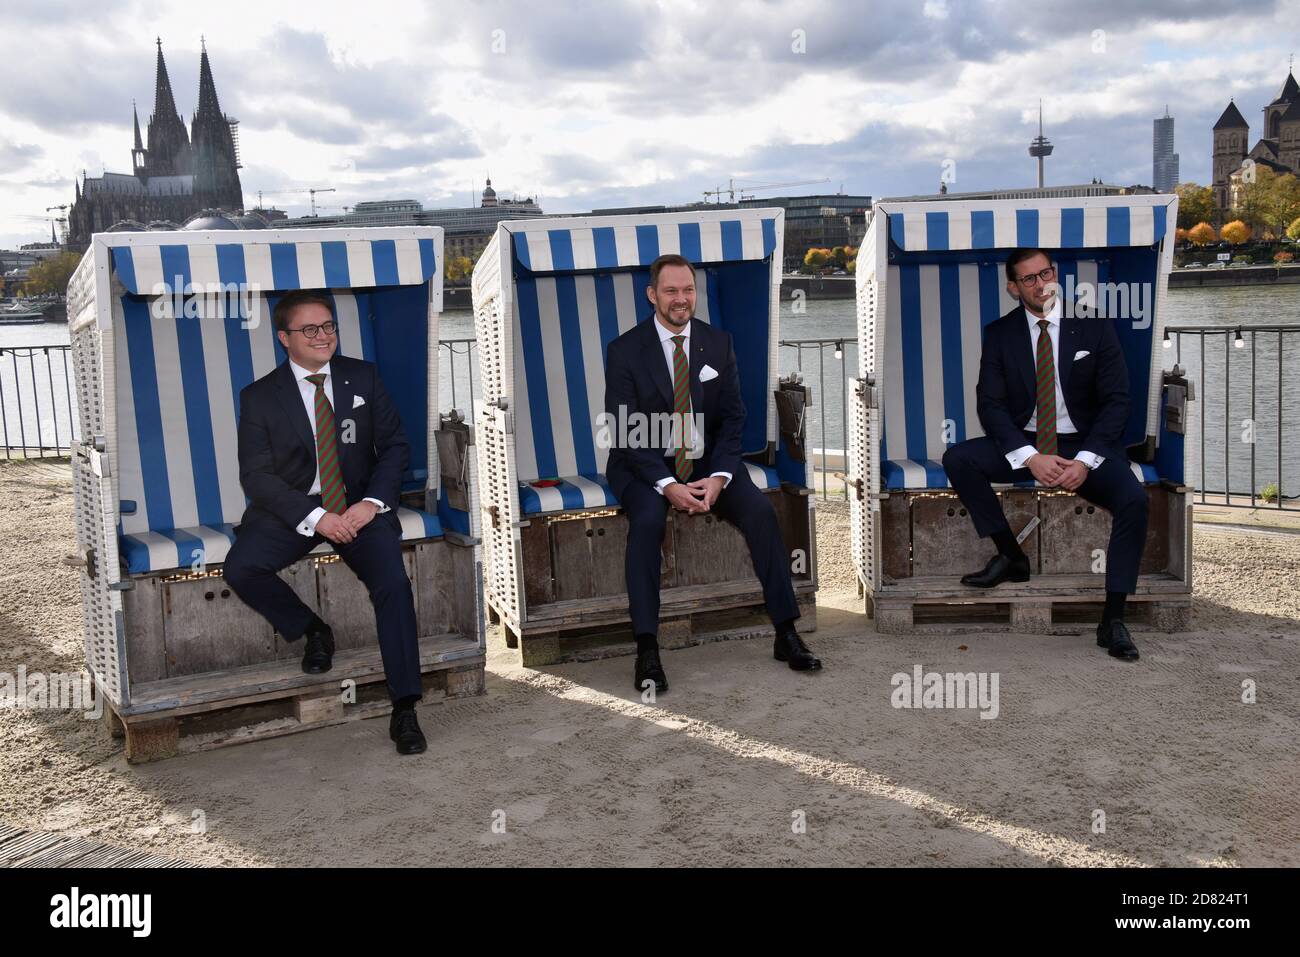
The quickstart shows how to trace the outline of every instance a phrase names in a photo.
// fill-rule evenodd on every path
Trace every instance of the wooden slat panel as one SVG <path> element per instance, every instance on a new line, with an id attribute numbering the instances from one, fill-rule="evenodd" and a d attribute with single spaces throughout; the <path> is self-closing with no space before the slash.
<path id="1" fill-rule="evenodd" d="M 275 697 L 321 685 L 336 685 L 345 677 L 359 681 L 380 680 L 384 673 L 379 648 L 373 644 L 369 650 L 352 650 L 336 653 L 332 672 L 321 675 L 305 675 L 296 661 L 275 661 L 200 675 L 166 679 L 137 686 L 130 709 L 123 709 L 127 720 L 165 710 L 169 714 L 183 714 Z M 438 665 L 482 657 L 474 641 L 457 635 L 439 635 L 420 638 L 421 666 L 426 670 Z"/>
<path id="2" fill-rule="evenodd" d="M 523 592 L 530 618 L 538 606 L 555 601 L 555 588 L 551 552 L 549 525 L 542 520 L 536 520 L 520 530 L 520 544 L 522 560 Z"/>
<path id="3" fill-rule="evenodd" d="M 591 546 L 588 539 L 592 532 L 589 520 L 575 520 L 549 522 L 550 544 L 550 565 L 553 569 L 555 600 L 562 601 L 592 598 L 594 589 Z"/>
<path id="4" fill-rule="evenodd" d="M 168 677 L 198 674 L 271 660 L 276 657 L 274 632 L 269 622 L 241 601 L 222 576 L 163 583 L 163 615 Z"/>
<path id="5" fill-rule="evenodd" d="M 122 593 L 124 629 L 129 673 L 132 681 L 148 681 L 161 679 L 167 675 L 167 665 L 164 632 L 163 605 L 163 587 L 160 577 L 145 577 L 134 580 L 132 588 Z"/>
<path id="6" fill-rule="evenodd" d="M 40 853 L 15 865 L 22 868 L 43 867 L 62 867 L 71 865 L 84 856 L 102 846 L 100 842 L 80 837 L 71 837 L 58 844 L 53 845 Z"/>

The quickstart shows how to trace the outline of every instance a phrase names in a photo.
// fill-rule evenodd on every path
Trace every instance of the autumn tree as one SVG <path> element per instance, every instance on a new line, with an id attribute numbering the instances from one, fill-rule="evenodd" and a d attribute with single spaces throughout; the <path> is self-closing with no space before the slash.
<path id="1" fill-rule="evenodd" d="M 1287 228 L 1286 233 L 1289 238 L 1296 241 L 1300 241 L 1300 217 L 1297 217 Z"/>
<path id="2" fill-rule="evenodd" d="M 1179 184 L 1175 187 L 1175 192 L 1179 199 L 1179 207 L 1177 219 L 1177 227 L 1190 230 L 1196 224 L 1213 219 L 1216 212 L 1213 189 L 1191 182 Z"/>
<path id="3" fill-rule="evenodd" d="M 811 268 L 820 268 L 825 266 L 831 257 L 828 250 L 816 248 L 811 248 L 806 253 L 804 259 L 804 265 Z"/>
<path id="4" fill-rule="evenodd" d="M 445 264 L 444 273 L 446 281 L 456 283 L 467 281 L 472 274 L 474 264 L 472 260 L 464 256 L 456 256 L 448 259 Z"/>
<path id="5" fill-rule="evenodd" d="M 1280 175 L 1262 164 L 1255 164 L 1253 181 L 1246 182 L 1242 189 L 1238 208 L 1233 212 L 1259 232 L 1279 236 L 1300 213 L 1300 180 L 1290 173 Z"/>
<path id="6" fill-rule="evenodd" d="M 1187 239 L 1196 246 L 1203 247 L 1217 240 L 1217 236 L 1213 227 L 1207 222 L 1201 221 L 1187 231 Z"/>
<path id="7" fill-rule="evenodd" d="M 73 252 L 65 252 L 43 260 L 33 265 L 28 272 L 28 277 L 22 288 L 23 293 L 29 296 L 52 295 L 65 295 L 70 278 L 80 262 L 80 256 Z"/>
<path id="8" fill-rule="evenodd" d="M 1251 228 L 1244 222 L 1240 220 L 1235 220 L 1224 225 L 1221 231 L 1221 238 L 1233 245 L 1239 245 L 1249 241 L 1252 234 Z"/>

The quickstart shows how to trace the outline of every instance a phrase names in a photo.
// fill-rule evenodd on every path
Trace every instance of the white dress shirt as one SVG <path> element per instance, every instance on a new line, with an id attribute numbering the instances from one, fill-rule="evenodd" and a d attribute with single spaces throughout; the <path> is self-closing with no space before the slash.
<path id="1" fill-rule="evenodd" d="M 1057 423 L 1056 434 L 1077 434 L 1077 429 L 1070 418 L 1062 389 L 1059 373 L 1059 346 L 1061 310 L 1060 297 L 1056 296 L 1048 313 L 1040 317 L 1025 309 L 1025 315 L 1028 322 L 1032 348 L 1036 363 L 1038 338 L 1042 332 L 1037 324 L 1043 319 L 1049 322 L 1047 329 L 1052 345 Z M 1038 452 L 1033 445 L 1025 445 L 1005 455 L 1012 469 L 1024 468 L 1030 457 Z M 1080 451 L 1074 458 L 1094 470 L 1104 461 L 1103 457 L 1088 451 Z M 1025 431 L 1037 431 L 1036 408 L 1024 427 Z"/>
<path id="2" fill-rule="evenodd" d="M 326 375 L 323 385 L 326 396 L 332 408 L 335 404 L 330 371 L 328 362 L 315 373 L 308 371 L 289 359 L 289 364 L 297 382 L 314 438 L 316 433 L 315 396 L 316 387 L 313 383 L 306 381 L 306 376 L 322 373 Z M 296 528 L 299 533 L 309 537 L 315 534 L 316 523 L 327 513 L 323 507 L 316 507 Z M 318 463 L 315 477 L 308 494 L 316 495 L 321 493 L 321 477 Z M 371 502 L 377 506 L 379 513 L 387 512 L 390 508 L 381 501 L 372 497 L 367 497 L 363 500 Z"/>
<path id="3" fill-rule="evenodd" d="M 668 369 L 670 383 L 675 384 L 675 367 L 673 358 L 676 346 L 672 338 L 677 335 L 682 335 L 684 339 L 682 347 L 687 357 L 689 371 L 690 343 L 690 321 L 678 334 L 669 330 L 657 318 L 651 319 L 659 335 Z M 678 481 L 674 474 L 657 481 L 655 488 L 661 495 L 667 486 Z M 718 471 L 713 473 L 711 477 L 724 477 L 724 489 L 729 484 L 733 477 L 731 472 Z"/>

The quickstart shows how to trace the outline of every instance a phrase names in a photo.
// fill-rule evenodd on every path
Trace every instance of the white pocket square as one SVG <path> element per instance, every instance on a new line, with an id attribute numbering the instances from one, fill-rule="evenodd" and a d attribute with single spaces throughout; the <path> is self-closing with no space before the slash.
<path id="1" fill-rule="evenodd" d="M 699 379 L 701 383 L 706 382 L 718 377 L 719 373 L 706 363 L 702 368 L 699 375 Z"/>
<path id="2" fill-rule="evenodd" d="M 1082 350 L 1075 353 L 1074 357 L 1074 361 L 1077 361 L 1086 357 L 1090 355 L 1090 351 L 1086 350 Z"/>
<path id="3" fill-rule="evenodd" d="M 364 398 L 359 395 L 354 395 L 353 400 L 353 409 L 357 408 L 366 404 Z"/>

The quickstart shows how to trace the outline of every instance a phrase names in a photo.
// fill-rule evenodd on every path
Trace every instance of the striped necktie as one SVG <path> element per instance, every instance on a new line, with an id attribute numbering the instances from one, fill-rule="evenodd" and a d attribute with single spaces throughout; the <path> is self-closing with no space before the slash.
<path id="1" fill-rule="evenodd" d="M 317 453 L 321 484 L 322 507 L 331 513 L 342 514 L 347 508 L 346 494 L 338 459 L 337 440 L 334 413 L 324 389 L 326 374 L 319 373 L 303 377 L 315 386 L 315 395 L 314 399 Z"/>
<path id="2" fill-rule="evenodd" d="M 671 337 L 674 344 L 673 360 L 674 380 L 674 412 L 681 427 L 681 443 L 674 453 L 676 477 L 683 482 L 688 481 L 693 467 L 687 457 L 687 445 L 691 444 L 689 435 L 691 403 L 689 376 L 689 361 L 683 348 L 684 334 Z"/>
<path id="3" fill-rule="evenodd" d="M 1042 454 L 1056 455 L 1058 451 L 1057 435 L 1056 386 L 1056 374 L 1048 320 L 1044 319 L 1037 322 L 1040 332 L 1037 342 L 1036 355 L 1036 367 L 1037 389 L 1036 403 L 1037 451 Z"/>

